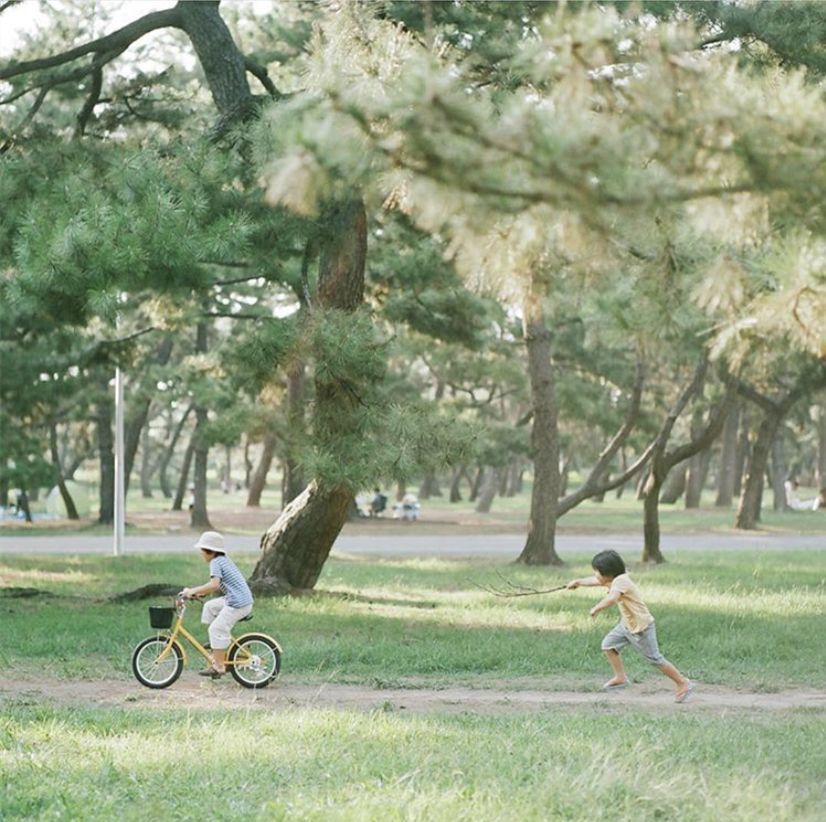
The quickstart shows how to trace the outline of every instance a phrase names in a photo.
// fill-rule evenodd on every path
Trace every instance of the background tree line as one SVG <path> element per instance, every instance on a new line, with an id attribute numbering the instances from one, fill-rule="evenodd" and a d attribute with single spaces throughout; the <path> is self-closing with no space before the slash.
<path id="1" fill-rule="evenodd" d="M 12 60 L 0 64 L 1 336 L 0 484 L 27 489 L 57 483 L 71 511 L 67 481 L 85 460 L 99 464 L 101 521 L 111 520 L 113 476 L 111 374 L 117 364 L 128 374 L 127 471 L 150 493 L 153 478 L 178 508 L 193 485 L 192 527 L 208 527 L 207 476 L 210 453 L 242 453 L 248 504 L 255 505 L 273 460 L 282 467 L 284 508 L 266 534 L 254 581 L 261 592 L 312 587 L 359 490 L 380 482 L 432 492 L 471 493 L 482 511 L 532 472 L 530 527 L 520 562 L 559 563 L 553 542 L 557 519 L 585 499 L 633 488 L 645 501 L 645 558 L 660 561 L 658 503 L 679 498 L 694 507 L 712 472 L 719 506 L 738 500 L 737 527 L 757 525 L 767 476 L 778 507 L 785 504 L 782 480 L 797 470 L 823 480 L 826 330 L 823 67 L 811 37 L 826 29 L 826 11 L 818 3 L 417 3 L 274 4 L 267 15 L 199 0 L 149 12 L 118 30 L 78 0 L 52 6 L 48 25 L 26 37 Z"/>

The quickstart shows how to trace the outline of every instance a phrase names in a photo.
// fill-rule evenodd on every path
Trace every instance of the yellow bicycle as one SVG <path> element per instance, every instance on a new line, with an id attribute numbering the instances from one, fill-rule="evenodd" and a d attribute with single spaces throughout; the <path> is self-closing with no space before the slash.
<path id="1" fill-rule="evenodd" d="M 186 652 L 179 638 L 184 638 L 211 664 L 210 652 L 183 625 L 187 602 L 178 596 L 173 607 L 149 606 L 150 626 L 158 630 L 156 634 L 141 641 L 134 650 L 132 656 L 132 670 L 138 681 L 146 687 L 157 689 L 169 687 L 180 677 L 187 659 Z M 226 654 L 226 667 L 236 681 L 245 688 L 265 688 L 280 672 L 282 649 L 272 637 L 262 633 L 248 633 L 232 640 Z"/>

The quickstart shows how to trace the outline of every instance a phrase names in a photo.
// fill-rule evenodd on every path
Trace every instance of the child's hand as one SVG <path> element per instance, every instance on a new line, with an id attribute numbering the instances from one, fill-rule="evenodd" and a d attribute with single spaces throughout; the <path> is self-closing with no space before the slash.
<path id="1" fill-rule="evenodd" d="M 565 586 L 566 589 L 572 590 L 577 588 L 580 587 L 580 581 L 578 580 L 570 580 Z"/>
<path id="2" fill-rule="evenodd" d="M 592 618 L 596 617 L 599 612 L 599 610 L 595 605 L 590 611 L 589 613 Z"/>
<path id="3" fill-rule="evenodd" d="M 192 596 L 191 589 L 190 589 L 186 587 L 180 592 L 180 596 L 184 599 L 190 599 Z"/>

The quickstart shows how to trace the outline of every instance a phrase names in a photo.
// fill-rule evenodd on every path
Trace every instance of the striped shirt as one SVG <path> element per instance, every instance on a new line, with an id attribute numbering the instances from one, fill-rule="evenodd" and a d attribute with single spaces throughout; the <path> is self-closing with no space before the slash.
<path id="1" fill-rule="evenodd" d="M 251 591 L 243 575 L 231 559 L 224 555 L 215 556 L 210 562 L 209 567 L 210 577 L 218 577 L 220 584 L 220 591 L 225 596 L 227 605 L 234 608 L 241 608 L 252 604 L 253 600 Z"/>

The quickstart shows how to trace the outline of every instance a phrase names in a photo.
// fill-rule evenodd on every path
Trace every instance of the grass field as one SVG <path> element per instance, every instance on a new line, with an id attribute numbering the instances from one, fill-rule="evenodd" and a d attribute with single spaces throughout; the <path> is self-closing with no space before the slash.
<path id="1" fill-rule="evenodd" d="M 489 514 L 479 514 L 467 499 L 452 504 L 443 496 L 422 501 L 421 519 L 416 527 L 458 528 L 480 532 L 520 532 L 525 530 L 530 508 L 530 481 L 526 481 L 523 493 L 513 497 L 497 497 Z M 626 492 L 620 499 L 610 493 L 601 504 L 588 499 L 559 519 L 558 527 L 561 532 L 642 531 L 642 502 Z M 247 508 L 245 490 L 224 494 L 213 488 L 208 495 L 208 510 L 214 526 L 219 529 L 241 534 L 261 534 L 276 518 L 280 509 L 280 495 L 273 485 L 264 492 L 260 508 Z M 138 490 L 132 488 L 127 499 L 127 533 L 161 533 L 189 531 L 189 511 L 170 512 L 170 502 L 157 493 L 150 499 L 143 498 Z M 660 505 L 660 524 L 663 532 L 708 531 L 731 532 L 736 511 L 714 507 L 714 491 L 706 490 L 699 509 L 685 509 L 681 500 L 676 505 Z M 76 532 L 110 534 L 111 526 L 96 526 L 96 510 L 94 506 L 91 513 L 75 523 L 62 519 L 37 520 L 32 524 L 10 519 L 0 520 L 0 550 L 3 537 Z M 774 511 L 767 493 L 760 526 L 763 530 L 781 533 L 799 533 L 826 532 L 826 511 Z M 410 524 L 391 524 L 391 512 L 380 521 L 355 520 L 344 527 L 346 532 L 382 527 L 383 533 L 393 528 L 406 529 Z M 31 507 L 36 514 L 46 510 L 43 499 Z M 90 486 L 88 492 L 90 499 L 94 500 L 95 489 Z M 814 496 L 813 489 L 808 489 L 801 496 Z"/>
<path id="2" fill-rule="evenodd" d="M 556 819 L 818 820 L 826 817 L 826 710 L 794 709 L 768 713 L 676 707 L 679 711 L 564 705 L 519 714 L 462 712 L 409 715 L 393 709 L 365 712 L 296 706 L 277 711 L 165 706 L 160 700 L 153 709 L 58 704 L 9 688 L 0 712 L 0 819 L 194 818 L 206 813 L 215 818 L 351 820 Z M 598 646 L 614 615 L 588 618 L 594 589 L 504 601 L 478 590 L 471 581 L 500 583 L 499 573 L 519 584 L 543 587 L 587 572 L 587 557 L 579 556 L 563 570 L 518 568 L 500 563 L 438 560 L 330 560 L 314 595 L 257 602 L 254 627 L 275 634 L 286 650 L 281 682 L 356 683 L 368 688 L 519 687 L 597 691 L 608 672 Z M 654 568 L 631 567 L 657 620 L 662 649 L 680 668 L 700 682 L 761 691 L 822 687 L 826 648 L 826 551 L 696 554 Z M 0 681 L 34 683 L 42 679 L 130 682 L 130 648 L 150 632 L 145 604 L 111 604 L 107 597 L 152 582 L 197 584 L 205 573 L 198 556 L 62 557 L 0 557 L 2 585 L 46 590 L 52 595 L 23 600 L 1 595 Z M 669 689 L 665 678 L 630 656 L 628 670 L 634 682 Z M 252 559 L 241 559 L 242 571 L 251 571 Z"/>

